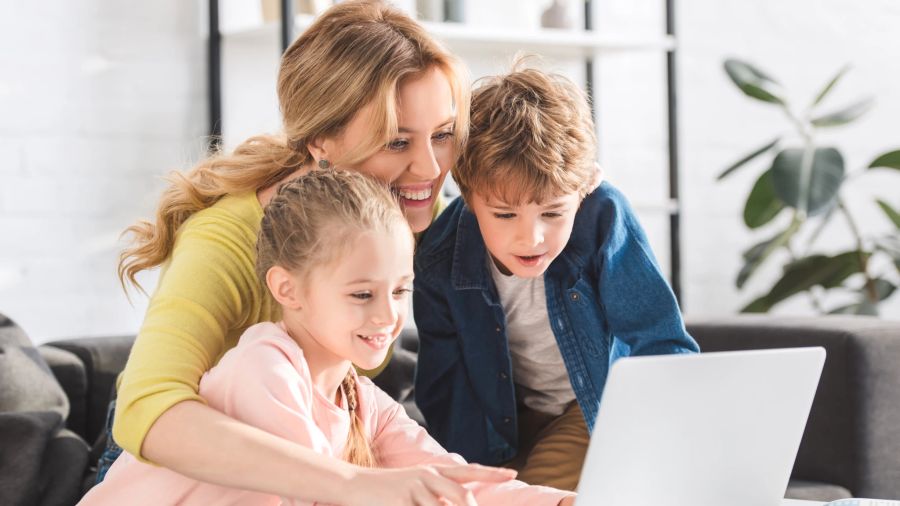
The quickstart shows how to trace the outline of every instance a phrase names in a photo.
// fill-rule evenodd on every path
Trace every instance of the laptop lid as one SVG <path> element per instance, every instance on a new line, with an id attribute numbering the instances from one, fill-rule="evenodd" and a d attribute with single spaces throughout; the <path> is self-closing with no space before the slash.
<path id="1" fill-rule="evenodd" d="M 779 506 L 784 495 L 825 360 L 825 349 L 819 347 L 624 358 L 612 364 L 579 484 L 578 506 Z"/>

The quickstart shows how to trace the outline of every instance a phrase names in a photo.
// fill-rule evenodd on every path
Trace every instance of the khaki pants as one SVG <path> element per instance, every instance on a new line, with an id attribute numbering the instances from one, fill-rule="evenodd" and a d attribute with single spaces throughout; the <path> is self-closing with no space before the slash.
<path id="1" fill-rule="evenodd" d="M 577 487 L 589 440 L 589 435 L 579 406 L 574 400 L 561 415 L 556 416 L 538 412 L 520 405 L 518 413 L 519 451 L 516 457 L 503 465 L 519 471 L 517 479 L 529 484 L 548 486 L 564 490 L 574 491 Z"/>

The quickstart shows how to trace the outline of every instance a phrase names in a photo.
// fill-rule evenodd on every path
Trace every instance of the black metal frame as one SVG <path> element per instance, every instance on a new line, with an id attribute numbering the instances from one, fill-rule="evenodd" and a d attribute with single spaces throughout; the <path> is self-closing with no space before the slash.
<path id="1" fill-rule="evenodd" d="M 676 73 L 677 67 L 676 50 L 673 46 L 667 53 L 667 93 L 669 184 L 670 264 L 671 271 L 670 278 L 672 289 L 683 310 L 684 302 L 682 298 L 681 259 L 681 221 L 678 137 L 678 130 Z M 666 34 L 675 38 L 674 0 L 666 0 Z"/>
<path id="2" fill-rule="evenodd" d="M 667 207 L 669 211 L 670 247 L 670 281 L 672 289 L 683 308 L 681 297 L 681 225 L 679 180 L 676 69 L 676 51 L 673 47 L 667 53 L 667 106 L 669 201 L 672 205 Z M 219 0 L 209 0 L 209 104 L 210 114 L 209 137 L 209 150 L 216 150 L 221 146 L 222 128 L 221 47 L 221 34 L 219 30 Z M 284 52 L 293 40 L 294 16 L 292 0 L 281 0 L 281 48 Z M 592 114 L 594 110 L 594 57 L 587 57 L 585 61 L 586 77 L 586 90 L 591 100 Z M 674 0 L 665 0 L 666 18 L 666 35 L 675 36 Z M 593 0 L 585 0 L 585 30 L 593 31 L 592 14 Z"/>
<path id="3" fill-rule="evenodd" d="M 208 103 L 209 109 L 208 150 L 213 153 L 221 147 L 222 137 L 222 100 L 221 77 L 221 34 L 219 28 L 219 0 L 209 0 L 208 5 L 209 31 L 208 54 Z"/>

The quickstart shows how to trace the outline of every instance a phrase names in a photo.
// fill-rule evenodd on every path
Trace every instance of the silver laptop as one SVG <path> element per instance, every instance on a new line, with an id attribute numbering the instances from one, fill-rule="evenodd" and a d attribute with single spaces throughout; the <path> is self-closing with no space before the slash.
<path id="1" fill-rule="evenodd" d="M 619 360 L 611 367 L 580 481 L 577 506 L 777 506 L 781 505 L 825 360 L 824 348 L 784 349 L 625 358 Z"/>

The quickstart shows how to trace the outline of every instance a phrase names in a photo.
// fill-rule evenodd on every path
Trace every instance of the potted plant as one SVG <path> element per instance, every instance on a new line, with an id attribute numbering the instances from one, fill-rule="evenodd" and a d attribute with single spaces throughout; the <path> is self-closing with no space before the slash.
<path id="1" fill-rule="evenodd" d="M 798 109 L 788 102 L 778 82 L 757 67 L 738 59 L 727 59 L 723 66 L 731 80 L 746 96 L 783 110 L 795 136 L 780 135 L 733 163 L 717 177 L 722 180 L 758 157 L 769 156 L 772 161 L 757 179 L 747 198 L 743 214 L 745 226 L 753 230 L 776 227 L 775 218 L 787 214 L 791 217 L 786 227 L 772 231 L 766 239 L 748 248 L 743 254 L 744 265 L 736 277 L 736 286 L 741 289 L 757 270 L 779 250 L 787 252 L 782 275 L 767 293 L 758 296 L 743 308 L 742 312 L 766 312 L 783 301 L 799 294 L 807 294 L 819 313 L 833 313 L 877 315 L 879 304 L 893 295 L 898 287 L 895 281 L 900 270 L 900 218 L 899 185 L 874 202 L 887 217 L 893 228 L 887 233 L 875 233 L 865 230 L 847 207 L 843 192 L 848 185 L 878 169 L 900 169 L 900 150 L 891 151 L 876 157 L 865 167 L 848 172 L 841 153 L 836 147 L 820 145 L 817 135 L 820 130 L 843 126 L 862 116 L 873 104 L 868 97 L 837 110 L 821 111 L 824 99 L 850 68 L 844 67 L 829 81 L 805 108 Z M 825 226 L 838 215 L 845 219 L 850 229 L 847 250 L 836 254 L 824 254 L 815 251 L 816 242 Z M 854 302 L 831 308 L 824 296 L 831 291 L 849 291 L 854 293 Z"/>

